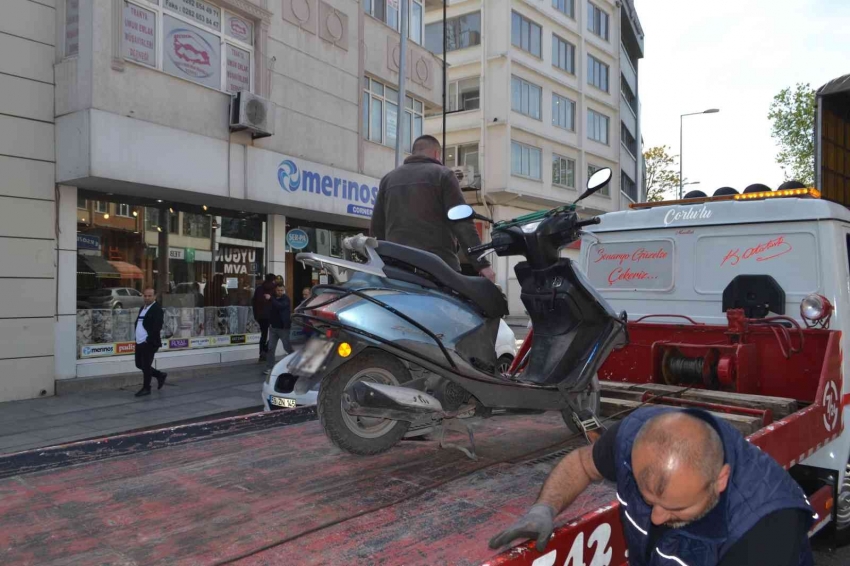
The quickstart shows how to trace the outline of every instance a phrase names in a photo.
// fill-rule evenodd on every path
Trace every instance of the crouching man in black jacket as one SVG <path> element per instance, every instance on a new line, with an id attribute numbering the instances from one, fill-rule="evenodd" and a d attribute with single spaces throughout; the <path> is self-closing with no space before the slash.
<path id="1" fill-rule="evenodd" d="M 152 367 L 155 354 L 161 345 L 161 332 L 164 317 L 162 307 L 156 302 L 154 289 L 149 288 L 144 290 L 144 306 L 140 311 L 137 319 L 135 332 L 136 340 L 135 359 L 136 367 L 142 371 L 144 380 L 142 389 L 137 392 L 134 396 L 139 397 L 151 394 L 151 385 L 152 377 L 156 377 L 158 382 L 158 389 L 162 388 L 168 375 Z"/>

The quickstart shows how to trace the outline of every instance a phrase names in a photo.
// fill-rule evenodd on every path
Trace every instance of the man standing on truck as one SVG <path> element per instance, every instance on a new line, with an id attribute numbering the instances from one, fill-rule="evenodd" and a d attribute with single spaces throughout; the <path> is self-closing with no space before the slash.
<path id="1" fill-rule="evenodd" d="M 460 272 L 461 268 L 455 248 L 458 241 L 464 250 L 482 244 L 472 219 L 451 223 L 447 218 L 448 209 L 465 203 L 456 175 L 441 163 L 442 149 L 437 139 L 429 135 L 423 135 L 416 139 L 412 148 L 412 155 L 406 159 L 402 165 L 384 176 L 381 182 L 371 220 L 371 235 L 377 239 L 412 247 L 436 254 L 454 270 Z M 487 260 L 469 259 L 478 274 L 495 282 L 495 274 Z"/>
<path id="2" fill-rule="evenodd" d="M 594 481 L 607 480 L 615 482 L 630 566 L 809 566 L 814 563 L 807 536 L 813 521 L 813 512 L 801 488 L 773 459 L 745 440 L 735 428 L 703 411 L 693 409 L 641 408 L 607 430 L 595 444 L 569 453 L 551 472 L 535 505 L 520 520 L 490 541 L 491 548 L 499 548 L 518 538 L 534 538 L 541 553 L 552 533 L 554 518 Z"/>

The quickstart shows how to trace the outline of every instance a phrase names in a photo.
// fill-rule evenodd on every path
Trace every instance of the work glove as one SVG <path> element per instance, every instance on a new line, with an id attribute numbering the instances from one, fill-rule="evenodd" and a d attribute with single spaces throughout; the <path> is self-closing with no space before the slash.
<path id="1" fill-rule="evenodd" d="M 543 552 L 553 531 L 553 523 L 556 513 L 555 509 L 546 504 L 536 504 L 522 517 L 509 528 L 490 540 L 489 545 L 491 549 L 496 549 L 507 545 L 516 539 L 536 539 L 536 548 L 539 552 Z"/>

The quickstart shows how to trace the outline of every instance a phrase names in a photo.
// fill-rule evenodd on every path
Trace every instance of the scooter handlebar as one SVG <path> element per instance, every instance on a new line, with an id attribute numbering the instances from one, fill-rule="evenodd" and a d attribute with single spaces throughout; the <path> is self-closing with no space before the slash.
<path id="1" fill-rule="evenodd" d="M 582 228 L 586 226 L 593 225 L 601 223 L 601 217 L 595 217 L 587 220 L 576 222 L 576 228 Z"/>

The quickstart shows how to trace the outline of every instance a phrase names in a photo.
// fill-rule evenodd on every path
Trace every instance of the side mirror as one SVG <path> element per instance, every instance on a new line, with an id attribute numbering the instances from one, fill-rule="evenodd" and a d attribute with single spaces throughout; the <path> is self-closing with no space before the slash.
<path id="1" fill-rule="evenodd" d="M 597 192 L 609 184 L 613 176 L 613 171 L 609 168 L 602 168 L 594 173 L 588 180 L 586 191 L 574 202 L 576 203 L 588 197 Z"/>
<path id="2" fill-rule="evenodd" d="M 459 205 L 452 208 L 448 211 L 447 216 L 450 221 L 457 221 L 464 220 L 475 217 L 475 211 L 471 206 L 467 205 Z"/>

